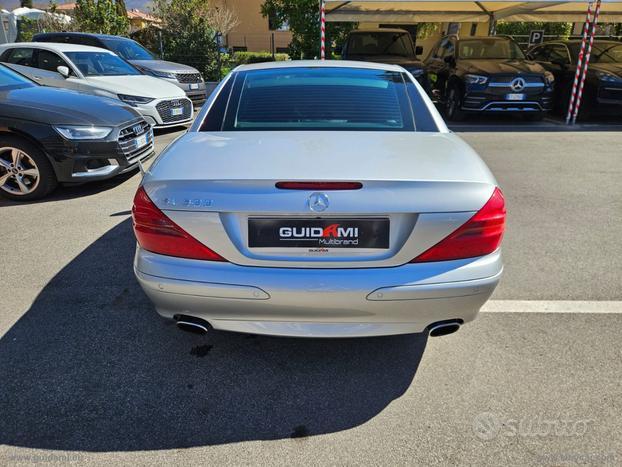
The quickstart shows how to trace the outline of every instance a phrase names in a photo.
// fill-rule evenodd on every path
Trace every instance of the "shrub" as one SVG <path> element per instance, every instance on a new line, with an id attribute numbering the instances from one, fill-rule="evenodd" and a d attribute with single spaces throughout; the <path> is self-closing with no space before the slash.
<path id="1" fill-rule="evenodd" d="M 280 61 L 284 61 L 289 60 L 288 54 L 280 53 L 275 54 L 273 59 L 271 52 L 234 52 L 230 59 L 230 63 L 235 66 L 245 64 L 259 63 L 263 62 Z"/>

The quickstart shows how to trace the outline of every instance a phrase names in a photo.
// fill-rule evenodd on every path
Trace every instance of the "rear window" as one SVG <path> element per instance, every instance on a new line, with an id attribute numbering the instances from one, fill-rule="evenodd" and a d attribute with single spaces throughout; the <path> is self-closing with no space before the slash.
<path id="1" fill-rule="evenodd" d="M 238 72 L 230 94 L 220 93 L 218 100 L 227 99 L 227 105 L 221 129 L 225 131 L 299 130 L 322 130 L 415 131 L 416 121 L 406 81 L 408 77 L 400 72 L 352 68 L 299 67 Z M 206 117 L 207 122 L 213 117 L 211 110 Z M 218 108 L 219 101 L 212 108 Z M 434 128 L 426 131 L 438 131 Z"/>

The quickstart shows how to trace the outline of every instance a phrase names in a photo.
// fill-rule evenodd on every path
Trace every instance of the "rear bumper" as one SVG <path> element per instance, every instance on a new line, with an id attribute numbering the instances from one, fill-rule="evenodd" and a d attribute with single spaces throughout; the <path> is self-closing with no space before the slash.
<path id="1" fill-rule="evenodd" d="M 168 257 L 147 252 L 138 247 L 135 258 L 135 273 L 143 289 L 154 303 L 159 314 L 168 318 L 180 314 L 203 318 L 216 329 L 261 334 L 306 337 L 357 337 L 422 332 L 432 323 L 447 320 L 472 321 L 496 287 L 503 270 L 500 251 L 481 258 L 435 263 L 410 264 L 391 268 L 346 269 L 304 269 L 249 267 L 226 263 L 197 261 Z"/>

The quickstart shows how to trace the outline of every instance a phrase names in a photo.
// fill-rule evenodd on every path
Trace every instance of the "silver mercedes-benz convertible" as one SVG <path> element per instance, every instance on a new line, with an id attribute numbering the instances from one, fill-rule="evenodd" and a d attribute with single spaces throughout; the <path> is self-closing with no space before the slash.
<path id="1" fill-rule="evenodd" d="M 232 71 L 213 93 L 188 132 L 168 146 L 148 170 L 134 199 L 133 224 L 138 243 L 134 265 L 136 276 L 160 315 L 173 319 L 184 329 L 205 332 L 210 328 L 258 334 L 307 337 L 356 337 L 425 332 L 431 335 L 447 335 L 473 319 L 496 287 L 503 270 L 500 247 L 505 221 L 504 197 L 486 165 L 466 143 L 450 132 L 416 80 L 400 66 L 348 61 L 294 61 L 241 66 Z"/>

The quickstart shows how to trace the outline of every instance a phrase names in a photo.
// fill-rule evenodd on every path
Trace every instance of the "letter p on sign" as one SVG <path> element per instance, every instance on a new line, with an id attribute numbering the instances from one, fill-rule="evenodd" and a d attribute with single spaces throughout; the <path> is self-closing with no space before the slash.
<path id="1" fill-rule="evenodd" d="M 542 30 L 532 30 L 531 32 L 530 30 L 529 41 L 529 46 L 542 43 L 544 38 L 544 31 Z"/>

